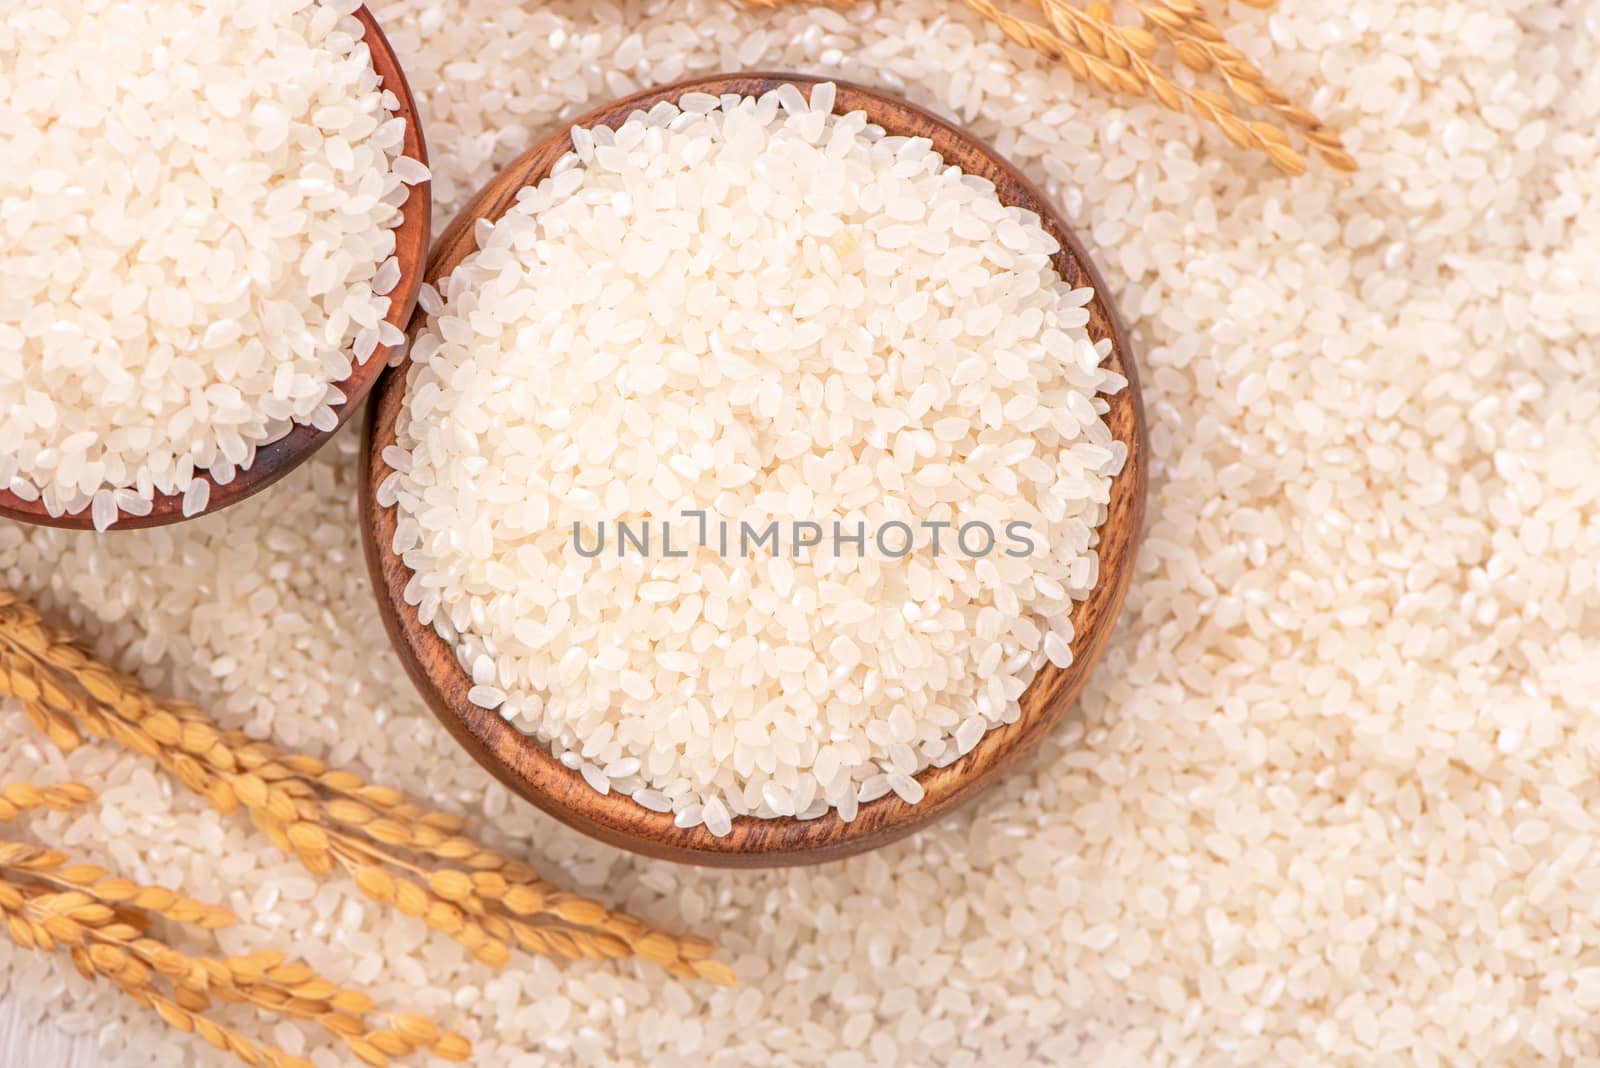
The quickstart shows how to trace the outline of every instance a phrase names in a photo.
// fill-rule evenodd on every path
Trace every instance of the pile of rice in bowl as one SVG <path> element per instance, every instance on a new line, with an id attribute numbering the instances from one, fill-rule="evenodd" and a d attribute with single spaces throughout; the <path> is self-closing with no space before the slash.
<path id="1" fill-rule="evenodd" d="M 185 516 L 206 511 L 213 485 L 226 485 L 252 465 L 257 451 L 301 424 L 331 432 L 347 399 L 337 386 L 378 350 L 404 340 L 386 316 L 401 274 L 395 234 L 410 187 L 429 178 L 427 168 L 401 154 L 407 126 L 395 93 L 380 84 L 354 0 L 60 4 L 47 0 L 8 0 L 0 12 L 0 138 L 8 155 L 0 183 L 0 488 L 57 516 L 89 509 L 97 529 L 152 511 L 157 494 L 178 496 Z"/>
<path id="2" fill-rule="evenodd" d="M 1070 663 L 1074 607 L 1099 581 L 1098 530 L 1127 451 L 1102 418 L 1125 379 L 1103 366 L 1112 342 L 1087 335 L 1089 289 L 1068 287 L 1049 261 L 1060 248 L 1034 214 L 1002 203 L 991 183 L 945 163 L 926 139 L 889 136 L 859 112 L 835 114 L 832 84 L 803 91 L 790 84 L 755 98 L 691 93 L 632 116 L 618 128 L 572 129 L 573 150 L 496 221 L 478 223 L 476 250 L 422 299 L 428 320 L 413 343 L 405 395 L 377 504 L 398 507 L 394 548 L 413 573 L 404 597 L 452 645 L 473 683 L 470 699 L 533 735 L 592 786 L 724 836 L 737 816 L 854 819 L 860 806 L 892 792 L 912 804 L 924 796 L 917 773 L 967 754 L 990 728 L 1016 720 L 1019 698 L 1042 663 Z"/>

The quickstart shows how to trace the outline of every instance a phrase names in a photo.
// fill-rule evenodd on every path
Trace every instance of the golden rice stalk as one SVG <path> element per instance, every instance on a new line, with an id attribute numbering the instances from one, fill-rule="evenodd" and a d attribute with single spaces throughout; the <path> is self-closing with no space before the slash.
<path id="1" fill-rule="evenodd" d="M 1264 153 L 1281 171 L 1294 177 L 1306 171 L 1305 161 L 1270 124 L 1249 122 L 1238 114 L 1224 97 L 1180 86 L 1151 61 L 1160 46 L 1153 32 L 1142 27 L 1116 26 L 1109 6 L 1096 0 L 1083 10 L 1061 0 L 1033 0 L 1058 38 L 1077 43 L 1097 84 L 1133 95 L 1149 94 L 1171 110 L 1181 111 L 1185 108 L 1220 129 L 1233 144 Z M 1235 80 L 1249 87 L 1269 83 L 1251 66 L 1248 76 L 1241 70 Z M 1097 74 L 1096 65 L 1110 68 L 1111 77 Z M 1180 61 L 1194 69 L 1193 58 L 1179 54 Z M 1187 11 L 1191 0 L 1172 0 Z M 1164 7 L 1172 22 L 1180 16 Z M 968 0 L 969 4 L 987 4 L 990 0 Z M 1195 9 L 1198 22 L 1211 27 Z M 1245 103 L 1264 103 L 1260 98 Z"/>
<path id="2" fill-rule="evenodd" d="M 1233 96 L 1246 105 L 1270 109 L 1282 121 L 1301 135 L 1326 163 L 1346 172 L 1358 169 L 1355 161 L 1345 152 L 1339 136 L 1312 113 L 1293 104 L 1287 93 L 1275 84 L 1237 48 L 1228 43 L 1221 29 L 1208 19 L 1195 0 L 1134 0 L 1135 5 L 1155 30 L 1170 41 L 1182 63 L 1196 72 L 1215 71 Z M 1254 6 L 1270 6 L 1271 1 L 1253 2 Z M 1280 148 L 1288 148 L 1285 142 L 1276 142 Z"/>
<path id="3" fill-rule="evenodd" d="M 308 1061 L 253 1042 L 204 1015 L 218 1003 L 250 1006 L 266 1016 L 312 1020 L 343 1043 L 357 1059 L 379 1068 L 420 1050 L 457 1062 L 470 1056 L 471 1045 L 461 1036 L 445 1032 L 423 1017 L 402 1012 L 382 1017 L 382 1027 L 368 1026 L 375 1005 L 368 995 L 339 987 L 314 972 L 309 966 L 271 950 L 223 960 L 188 955 L 150 933 L 155 915 L 205 929 L 233 923 L 229 911 L 197 902 L 163 888 L 142 886 L 92 865 L 72 864 L 63 853 L 38 844 L 0 840 L 0 915 L 8 937 L 24 950 L 67 953 L 75 969 L 87 980 L 111 982 L 136 1003 L 157 1013 L 166 1024 L 258 1068 L 309 1068 Z M 92 793 L 82 786 L 38 787 L 23 783 L 0 790 L 0 795 L 22 808 L 69 807 L 92 799 Z"/>
<path id="4" fill-rule="evenodd" d="M 95 795 L 91 789 L 81 784 L 69 783 L 54 786 L 38 787 L 28 783 L 13 783 L 0 788 L 0 822 L 9 822 L 26 812 L 42 808 L 58 811 L 67 811 L 92 801 Z"/>
<path id="5" fill-rule="evenodd" d="M 1344 150 L 1337 134 L 1310 112 L 1293 104 L 1286 94 L 1225 39 L 1220 29 L 1204 15 L 1196 0 L 1133 0 L 1148 26 L 1117 26 L 1107 4 L 1095 0 L 1082 9 L 1064 0 L 960 0 L 968 8 L 997 27 L 1009 40 L 1066 66 L 1077 79 L 1090 81 L 1105 92 L 1151 97 L 1171 111 L 1190 112 L 1220 129 L 1232 143 L 1265 154 L 1280 170 L 1292 176 L 1306 172 L 1306 160 L 1277 126 L 1244 117 L 1225 97 L 1179 84 L 1157 61 L 1163 37 L 1170 46 L 1176 64 L 1198 74 L 1215 73 L 1241 105 L 1266 109 L 1299 134 L 1323 160 L 1339 170 L 1355 171 L 1356 161 Z M 748 7 L 768 9 L 816 0 L 739 0 Z M 1240 0 L 1252 7 L 1270 7 L 1274 0 Z M 1012 13 L 1023 6 L 1035 13 L 1042 21 Z"/>
<path id="6" fill-rule="evenodd" d="M 111 740 L 151 758 L 225 815 L 243 809 L 274 845 L 320 876 L 344 869 L 368 899 L 423 920 L 491 967 L 506 964 L 512 947 L 566 957 L 615 958 L 638 956 L 684 978 L 730 983 L 732 971 L 708 957 L 703 940 L 672 936 L 593 901 L 561 892 L 530 867 L 466 836 L 459 818 L 426 809 L 400 792 L 233 731 L 222 730 L 193 704 L 153 696 L 136 681 L 98 661 L 70 637 L 47 626 L 35 610 L 8 591 L 0 590 L 0 696 L 17 696 L 32 723 L 64 749 L 80 743 L 83 735 Z"/>

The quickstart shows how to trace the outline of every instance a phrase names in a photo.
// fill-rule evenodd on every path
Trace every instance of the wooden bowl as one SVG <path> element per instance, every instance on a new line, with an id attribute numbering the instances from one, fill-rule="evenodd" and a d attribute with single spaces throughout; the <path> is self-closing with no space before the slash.
<path id="1" fill-rule="evenodd" d="M 219 485 L 208 475 L 199 475 L 211 484 L 207 509 L 200 515 L 207 515 L 252 496 L 276 482 L 314 454 L 357 412 L 381 375 L 396 346 L 379 346 L 364 364 L 357 366 L 348 377 L 336 384 L 348 399 L 336 412 L 338 424 L 329 432 L 297 423 L 286 436 L 257 449 L 251 468 L 238 472 L 228 485 Z M 402 331 L 411 319 L 423 278 L 424 261 L 431 236 L 431 182 L 414 185 L 402 209 L 402 224 L 396 228 L 396 254 L 402 274 L 392 293 L 387 321 Z M 407 119 L 403 154 L 426 165 L 428 157 L 419 115 L 409 86 L 389 42 L 365 5 L 354 13 L 365 28 L 365 38 L 384 88 L 394 92 L 400 103 L 396 114 Z M 90 507 L 53 517 L 40 500 L 30 502 L 0 487 L 0 518 L 69 529 L 93 529 Z M 120 513 L 112 532 L 168 525 L 190 519 L 182 514 L 182 494 L 157 494 L 150 514 L 138 517 Z"/>
<path id="2" fill-rule="evenodd" d="M 678 828 L 671 814 L 648 811 L 624 794 L 598 794 L 535 740 L 467 699 L 471 683 L 450 646 L 407 605 L 402 593 L 412 573 L 392 550 L 397 509 L 376 505 L 376 488 L 391 472 L 381 453 L 395 442 L 395 421 L 405 393 L 405 367 L 390 369 L 373 395 L 362 458 L 362 515 L 368 563 L 385 622 L 406 669 L 438 717 L 464 747 L 509 788 L 560 820 L 603 841 L 650 856 L 711 866 L 762 867 L 833 860 L 885 845 L 948 813 L 989 786 L 1037 746 L 1078 694 L 1110 634 L 1128 585 L 1146 503 L 1145 434 L 1136 366 L 1101 277 L 1053 207 L 1015 168 L 963 131 L 912 104 L 857 86 L 837 82 L 836 112 L 861 111 L 891 134 L 928 136 L 946 161 L 993 181 L 1003 202 L 1032 209 L 1063 246 L 1053 263 L 1065 281 L 1095 287 L 1088 329 L 1092 337 L 1114 340 L 1108 365 L 1128 378 L 1128 387 L 1110 399 L 1109 428 L 1130 449 L 1125 471 L 1114 480 L 1108 517 L 1100 532 L 1101 581 L 1074 610 L 1073 665 L 1062 671 L 1047 664 L 1022 696 L 1018 722 L 990 730 L 967 756 L 944 768 L 926 770 L 918 777 L 926 796 L 914 806 L 892 794 L 860 807 L 856 820 L 846 824 L 832 811 L 817 820 L 737 818 L 731 834 L 718 839 L 702 827 Z M 474 248 L 473 227 L 478 218 L 499 219 L 522 187 L 542 180 L 556 161 L 571 150 L 570 126 L 620 125 L 630 113 L 692 91 L 757 95 L 789 81 L 806 91 L 821 78 L 761 73 L 705 78 L 641 92 L 597 109 L 545 138 L 491 181 L 448 226 L 432 253 L 427 273 L 430 282 L 446 275 Z"/>

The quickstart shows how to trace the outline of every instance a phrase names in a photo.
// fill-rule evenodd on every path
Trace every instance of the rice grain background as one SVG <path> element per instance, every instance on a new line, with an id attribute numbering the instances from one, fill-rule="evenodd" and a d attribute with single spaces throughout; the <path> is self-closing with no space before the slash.
<path id="1" fill-rule="evenodd" d="M 1121 627 L 1076 712 L 1033 763 L 964 814 L 897 846 L 837 865 L 786 872 L 716 874 L 641 860 L 587 841 L 513 801 L 450 743 L 403 680 L 376 622 L 357 539 L 353 432 L 264 499 L 183 528 L 104 538 L 0 525 L 0 577 L 95 636 L 101 650 L 240 724 L 440 799 L 569 879 L 662 923 L 714 932 L 745 983 L 723 992 L 624 966 L 523 961 L 496 975 L 413 923 L 384 920 L 343 881 L 315 882 L 237 820 L 222 820 L 137 759 L 94 745 L 65 760 L 42 749 L 13 714 L 0 741 L 0 777 L 105 783 L 100 807 L 28 822 L 69 850 L 231 905 L 250 918 L 225 947 L 296 940 L 317 967 L 467 1032 L 485 1066 L 706 1065 L 1585 1064 L 1600 1055 L 1600 410 L 1600 192 L 1600 7 L 1557 0 L 1473 3 L 1284 0 L 1278 12 L 1231 11 L 1238 43 L 1294 94 L 1341 126 L 1363 170 L 1348 181 L 1321 167 L 1293 182 L 1189 121 L 1128 100 L 1108 101 L 937 0 L 747 15 L 710 0 L 588 4 L 508 0 L 387 0 L 373 4 L 421 97 L 444 216 L 550 121 L 634 88 L 703 70 L 797 68 L 886 86 L 962 120 L 1046 184 L 1093 247 L 1135 335 L 1151 421 L 1153 518 Z M 110 1068 L 219 1063 L 46 960 L 0 946 L 0 988 L 23 1015 L 102 1042 Z M 265 1035 L 292 1050 L 312 1037 L 289 1024 Z"/>

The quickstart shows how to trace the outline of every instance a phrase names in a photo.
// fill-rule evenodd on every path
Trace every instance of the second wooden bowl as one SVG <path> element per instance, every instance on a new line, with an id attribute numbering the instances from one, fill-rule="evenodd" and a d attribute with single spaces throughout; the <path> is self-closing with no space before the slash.
<path id="1" fill-rule="evenodd" d="M 218 484 L 207 475 L 199 475 L 211 483 L 206 515 L 246 499 L 273 484 L 312 456 L 359 410 L 383 371 L 395 346 L 380 346 L 364 363 L 355 367 L 347 378 L 335 384 L 348 399 L 337 411 L 337 422 L 333 430 L 322 431 L 308 425 L 295 425 L 286 436 L 258 448 L 250 468 L 237 473 L 227 485 Z M 431 182 L 414 185 L 402 207 L 402 222 L 396 229 L 396 255 L 402 272 L 392 293 L 387 321 L 403 331 L 412 317 L 423 278 L 424 261 L 431 237 Z M 428 154 L 416 104 L 394 51 L 365 5 L 354 13 L 365 29 L 364 37 L 383 88 L 393 92 L 400 103 L 395 114 L 407 120 L 402 154 L 426 166 Z M 90 508 L 57 516 L 51 515 L 40 500 L 28 501 L 0 486 L 0 517 L 32 524 L 80 530 L 94 529 Z M 157 494 L 148 516 L 120 515 L 111 532 L 167 525 L 184 521 L 181 494 Z"/>
<path id="2" fill-rule="evenodd" d="M 738 818 L 731 834 L 718 838 L 701 827 L 678 828 L 671 813 L 650 812 L 623 794 L 600 795 L 535 740 L 467 699 L 472 683 L 451 648 L 402 596 L 412 573 L 393 551 L 397 509 L 376 504 L 376 488 L 391 472 L 381 453 L 395 442 L 395 422 L 405 394 L 405 366 L 388 370 L 373 395 L 362 458 L 362 514 L 367 557 L 382 615 L 406 669 L 440 720 L 469 752 L 508 787 L 563 822 L 608 843 L 654 857 L 713 866 L 760 867 L 818 862 L 846 857 L 897 840 L 978 795 L 1036 747 L 1074 700 L 1109 637 L 1127 588 L 1146 503 L 1145 434 L 1137 370 L 1122 327 L 1099 273 L 1053 207 L 1015 168 L 970 135 L 910 103 L 858 86 L 838 83 L 835 111 L 859 110 L 892 135 L 927 136 L 946 162 L 993 181 L 1002 202 L 1033 210 L 1062 247 L 1053 264 L 1069 284 L 1095 288 L 1088 329 L 1092 337 L 1113 340 L 1108 366 L 1128 378 L 1128 387 L 1109 399 L 1108 427 L 1130 450 L 1125 470 L 1113 482 L 1108 517 L 1100 532 L 1100 582 L 1074 610 L 1073 664 L 1063 671 L 1047 664 L 1022 696 L 1019 720 L 987 732 L 967 756 L 944 768 L 930 768 L 917 777 L 926 794 L 920 803 L 909 805 L 893 794 L 861 806 L 856 820 L 846 824 L 831 811 L 817 820 Z M 464 208 L 442 235 L 427 265 L 430 283 L 447 275 L 475 248 L 473 230 L 478 219 L 498 220 L 524 186 L 537 184 L 572 147 L 570 127 L 619 126 L 632 113 L 688 93 L 758 95 L 787 82 L 807 93 L 821 78 L 759 73 L 698 79 L 642 92 L 596 109 L 550 135 L 505 169 Z"/>

